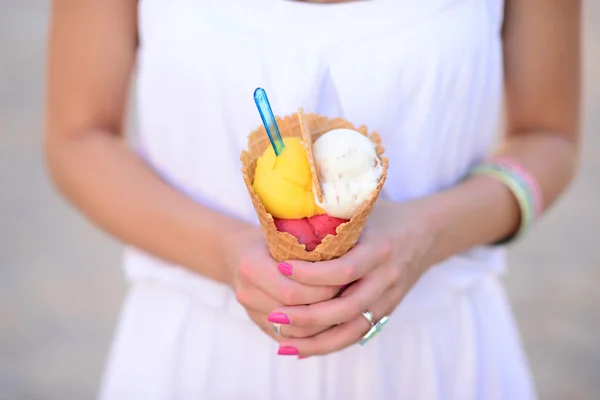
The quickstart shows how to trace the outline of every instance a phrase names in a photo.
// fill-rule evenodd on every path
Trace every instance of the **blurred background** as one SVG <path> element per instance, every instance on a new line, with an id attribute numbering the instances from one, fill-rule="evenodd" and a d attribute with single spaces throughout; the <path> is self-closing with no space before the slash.
<path id="1" fill-rule="evenodd" d="M 49 4 L 43 0 L 0 0 L 0 399 L 90 399 L 95 397 L 112 332 L 126 290 L 120 264 L 120 245 L 96 229 L 57 196 L 50 184 L 43 163 L 41 150 L 45 49 Z M 541 399 L 599 399 L 600 393 L 600 203 L 600 1 L 587 0 L 584 13 L 584 152 L 582 169 L 570 191 L 536 228 L 532 234 L 510 251 L 510 268 L 505 280 L 518 321 Z"/>

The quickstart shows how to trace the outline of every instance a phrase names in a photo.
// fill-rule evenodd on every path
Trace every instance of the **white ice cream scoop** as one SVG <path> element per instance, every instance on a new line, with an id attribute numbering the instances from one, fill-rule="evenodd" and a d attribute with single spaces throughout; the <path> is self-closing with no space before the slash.
<path id="1" fill-rule="evenodd" d="M 335 129 L 324 134 L 314 142 L 312 149 L 315 164 L 320 182 L 323 198 L 321 203 L 316 195 L 317 204 L 330 216 L 349 220 L 357 211 L 371 196 L 376 189 L 382 176 L 383 168 L 373 143 L 370 139 L 358 132 L 350 129 Z"/>

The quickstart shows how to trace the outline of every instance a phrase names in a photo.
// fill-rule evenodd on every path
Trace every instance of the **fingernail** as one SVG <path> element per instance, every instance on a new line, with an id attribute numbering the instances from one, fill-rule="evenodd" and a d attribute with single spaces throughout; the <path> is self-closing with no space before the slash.
<path id="1" fill-rule="evenodd" d="M 298 356 L 298 359 L 304 359 L 309 358 L 309 356 Z"/>
<path id="2" fill-rule="evenodd" d="M 280 355 L 291 356 L 295 356 L 299 355 L 299 350 L 293 347 L 279 347 L 278 352 L 277 354 Z"/>
<path id="3" fill-rule="evenodd" d="M 268 321 L 272 323 L 286 324 L 290 324 L 290 319 L 285 314 L 281 313 L 270 313 L 268 316 Z"/>
<path id="4" fill-rule="evenodd" d="M 279 263 L 278 266 L 279 271 L 283 274 L 287 276 L 291 276 L 293 273 L 293 267 L 290 265 L 286 263 Z"/>

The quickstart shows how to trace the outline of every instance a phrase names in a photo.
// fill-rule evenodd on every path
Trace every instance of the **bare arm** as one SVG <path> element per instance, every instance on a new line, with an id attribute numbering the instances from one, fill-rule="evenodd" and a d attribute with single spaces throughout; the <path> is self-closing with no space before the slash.
<path id="1" fill-rule="evenodd" d="M 155 255 L 218 281 L 229 281 L 229 276 L 223 260 L 223 239 L 247 225 L 199 205 L 161 181 L 127 145 L 122 132 L 128 90 L 137 47 L 137 0 L 55 0 L 53 4 L 49 48 L 49 59 L 47 81 L 46 157 L 51 176 L 61 192 L 99 226 L 121 239 Z"/>
<path id="2" fill-rule="evenodd" d="M 579 155 L 580 81 L 580 25 L 581 3 L 576 0 L 507 0 L 503 33 L 504 43 L 506 104 L 507 114 L 505 138 L 497 153 L 509 156 L 517 160 L 536 177 L 542 189 L 546 209 L 556 201 L 575 175 Z M 477 176 L 450 190 L 427 199 L 426 203 L 435 202 L 440 213 L 433 216 L 439 236 L 433 262 L 437 262 L 476 245 L 495 242 L 512 234 L 517 230 L 520 218 L 519 206 L 508 188 L 498 181 L 485 177 Z"/>

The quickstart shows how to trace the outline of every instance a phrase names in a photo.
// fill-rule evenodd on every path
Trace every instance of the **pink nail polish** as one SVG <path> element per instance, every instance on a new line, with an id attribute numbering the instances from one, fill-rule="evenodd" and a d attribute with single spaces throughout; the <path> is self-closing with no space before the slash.
<path id="1" fill-rule="evenodd" d="M 293 267 L 290 265 L 286 263 L 279 263 L 278 266 L 279 271 L 284 275 L 289 276 L 291 276 L 293 273 Z"/>
<path id="2" fill-rule="evenodd" d="M 305 359 L 311 357 L 309 356 L 298 356 L 299 361 L 301 359 Z"/>
<path id="3" fill-rule="evenodd" d="M 299 355 L 299 350 L 293 347 L 280 347 L 277 354 L 280 355 L 291 356 L 295 356 Z"/>
<path id="4" fill-rule="evenodd" d="M 272 313 L 268 315 L 268 321 L 272 323 L 287 324 L 285 325 L 290 324 L 290 319 L 285 314 L 281 313 Z"/>

